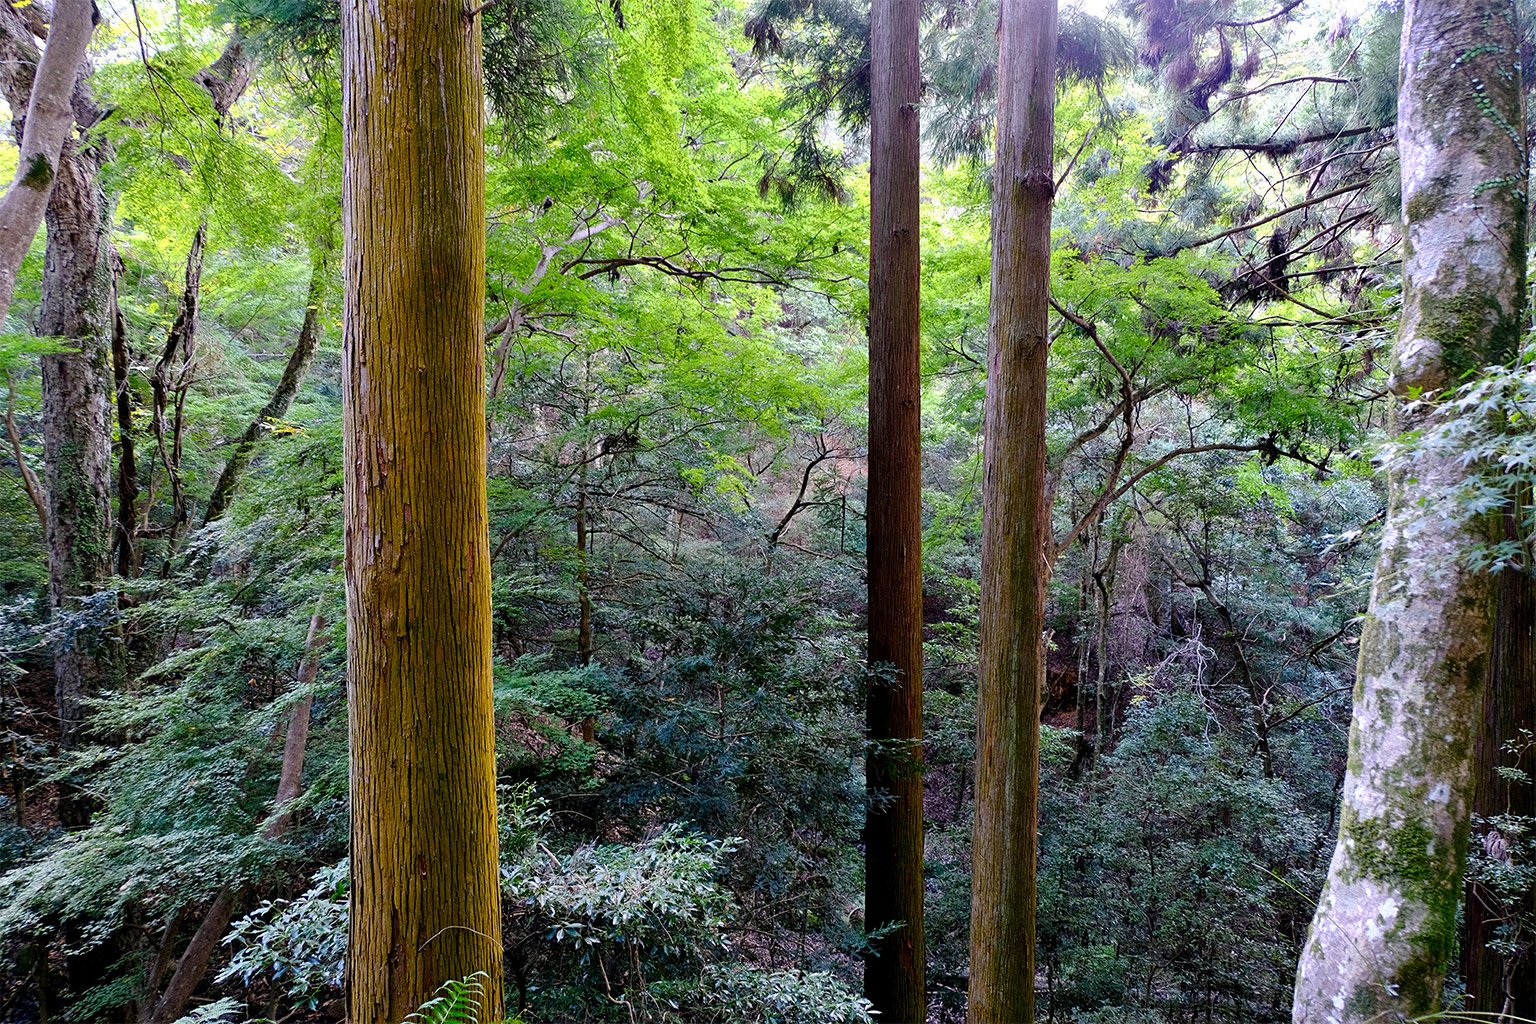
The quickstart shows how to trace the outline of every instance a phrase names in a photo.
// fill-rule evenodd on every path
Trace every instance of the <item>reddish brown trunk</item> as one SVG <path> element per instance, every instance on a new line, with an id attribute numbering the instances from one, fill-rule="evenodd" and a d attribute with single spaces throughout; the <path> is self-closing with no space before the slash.
<path id="1" fill-rule="evenodd" d="M 484 313 L 486 263 L 484 95 L 479 19 L 451 0 L 372 0 L 342 5 L 344 125 L 343 229 L 346 275 L 343 387 L 351 814 L 351 900 L 346 982 L 349 1020 L 356 1024 L 397 1024 L 443 983 L 482 971 L 487 975 L 480 1020 L 502 1018 L 502 955 L 492 680 L 490 563 L 487 527 Z"/>
<path id="2" fill-rule="evenodd" d="M 1529 567 L 1505 569 L 1499 577 L 1493 641 L 1491 683 L 1483 692 L 1483 709 L 1477 741 L 1477 780 L 1473 812 L 1486 819 L 1502 815 L 1536 817 L 1536 787 L 1529 782 L 1514 784 L 1497 769 L 1514 765 L 1512 756 L 1503 749 L 1506 743 L 1519 740 L 1521 731 L 1536 728 L 1536 580 Z M 1463 970 L 1470 1011 L 1507 1014 L 1499 1019 L 1536 1018 L 1536 936 L 1529 931 L 1529 922 L 1536 921 L 1536 891 L 1528 893 L 1520 912 L 1527 923 L 1516 955 L 1503 955 L 1487 948 L 1508 911 L 1477 885 L 1468 885 L 1464 910 Z M 1473 841 L 1496 851 L 1502 839 L 1493 825 L 1477 829 Z M 1518 538 L 1518 524 L 1506 520 L 1506 539 Z M 1520 763 L 1528 772 L 1530 763 L 1528 751 Z"/>
<path id="3" fill-rule="evenodd" d="M 884 1020 L 904 1024 L 926 1020 L 922 790 L 922 642 L 919 255 L 920 116 L 921 84 L 918 53 L 920 5 L 909 0 L 874 0 L 871 23 L 872 62 L 870 304 L 869 333 L 870 365 L 867 566 L 870 676 L 867 689 L 867 800 L 865 834 L 865 924 L 867 930 L 893 929 L 872 941 L 865 964 L 864 991 Z"/>

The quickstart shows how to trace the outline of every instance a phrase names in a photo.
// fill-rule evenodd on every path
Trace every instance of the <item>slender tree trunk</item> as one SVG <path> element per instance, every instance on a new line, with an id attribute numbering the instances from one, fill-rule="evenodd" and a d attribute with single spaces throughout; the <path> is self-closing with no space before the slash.
<path id="1" fill-rule="evenodd" d="M 263 825 L 259 835 L 269 842 L 281 838 L 292 818 L 291 805 L 303 792 L 303 774 L 311 723 L 312 701 L 308 691 L 317 677 L 320 656 L 326 644 L 326 621 L 320 609 L 322 599 L 318 601 L 310 620 L 297 682 L 304 695 L 293 704 L 284 732 L 284 749 L 274 803 L 274 813 Z M 150 1024 L 166 1024 L 179 1018 L 205 975 L 212 957 L 226 933 L 239 904 L 240 891 L 225 885 L 218 893 L 187 946 L 163 992 L 149 1006 L 142 1019 Z M 154 993 L 164 967 L 162 963 L 151 970 L 149 990 Z"/>
<path id="2" fill-rule="evenodd" d="M 1050 227 L 1054 184 L 1052 171 L 1057 15 L 1056 0 L 1001 0 L 998 131 L 993 190 L 991 310 L 986 411 L 977 733 L 976 817 L 973 834 L 973 878 L 968 1019 L 973 1024 L 1032 1024 L 1034 1019 L 1035 931 L 1039 719 L 1044 670 L 1043 632 L 1049 534 L 1045 434 L 1049 301 Z"/>
<path id="3" fill-rule="evenodd" d="M 42 220 L 61 169 L 60 160 L 76 124 L 72 101 L 98 15 L 94 0 L 56 0 L 47 42 L 39 56 L 27 25 L 14 10 L 6 12 L 7 70 L 0 73 L 6 80 L 5 91 L 13 112 L 25 111 L 24 125 L 18 129 L 19 154 L 13 182 L 0 199 L 0 323 L 6 317 L 13 297 L 16 275 Z"/>
<path id="4" fill-rule="evenodd" d="M 590 534 L 588 520 L 588 476 L 590 461 L 584 449 L 582 462 L 578 470 L 578 485 L 575 519 L 575 534 L 577 554 L 576 578 L 578 594 L 578 662 L 582 667 L 590 666 L 594 651 L 593 622 L 593 606 L 590 588 Z M 595 715 L 583 716 L 580 728 L 583 742 L 595 743 Z"/>
<path id="5" fill-rule="evenodd" d="M 177 313 L 167 333 L 166 340 L 151 376 L 153 430 L 159 455 L 171 487 L 172 509 L 170 522 L 164 527 L 165 545 L 162 575 L 168 577 L 175 558 L 181 529 L 189 517 L 188 498 L 182 475 L 185 401 L 195 372 L 196 350 L 200 316 L 200 283 L 204 264 L 208 220 L 206 214 L 193 236 L 186 260 L 182 293 L 178 301 Z"/>
<path id="6" fill-rule="evenodd" d="M 48 544 L 51 604 L 56 612 L 70 613 L 110 573 L 112 538 L 109 408 L 113 270 L 110 240 L 110 203 L 100 183 L 101 153 L 69 146 L 63 152 L 46 214 L 47 240 L 37 332 L 42 335 L 65 338 L 75 349 L 42 357 L 43 435 L 49 509 Z M 62 743 L 71 744 L 84 719 L 84 700 L 95 687 L 98 674 L 96 646 L 87 631 L 65 630 L 54 655 L 55 685 Z M 60 811 L 78 825 L 83 810 L 64 799 Z"/>
<path id="7" fill-rule="evenodd" d="M 874 0 L 871 16 L 871 180 L 869 432 L 867 524 L 868 652 L 865 866 L 865 924 L 868 932 L 889 931 L 871 941 L 865 963 L 864 992 L 884 1020 L 902 1024 L 926 1021 L 924 903 L 921 503 L 922 499 L 919 254 L 920 224 L 920 102 L 919 37 L 921 5 L 910 0 Z"/>
<path id="8" fill-rule="evenodd" d="M 305 314 L 295 345 L 279 382 L 269 400 L 231 446 L 229 456 L 210 497 L 202 521 L 204 525 L 218 518 L 227 510 L 236 486 L 252 458 L 257 445 L 270 423 L 286 415 L 311 364 L 323 330 L 322 325 L 333 268 L 334 226 L 328 224 L 311 248 L 311 273 Z"/>
<path id="9" fill-rule="evenodd" d="M 1293 1013 L 1298 1024 L 1338 1024 L 1418 1018 L 1434 1012 L 1456 939 L 1456 917 L 1476 774 L 1475 740 L 1489 672 L 1494 583 L 1491 574 L 1467 569 L 1464 555 L 1493 531 L 1456 509 L 1446 496 L 1481 467 L 1464 465 L 1455 452 L 1422 449 L 1388 471 L 1389 504 L 1375 580 L 1362 636 L 1338 843 L 1300 964 Z M 1524 270 L 1524 149 L 1519 30 L 1512 0 L 1408 0 L 1405 6 L 1398 129 L 1405 231 L 1402 322 L 1392 361 L 1393 431 L 1401 434 L 1434 426 L 1442 415 L 1432 398 L 1484 366 L 1513 357 L 1520 336 Z"/>
<path id="10" fill-rule="evenodd" d="M 343 371 L 351 784 L 351 907 L 347 971 L 348 1019 L 356 1024 L 396 1024 L 444 982 L 483 970 L 488 976 L 480 1019 L 500 1020 L 503 1005 L 492 688 L 489 554 L 487 530 L 484 322 L 485 254 L 483 95 L 479 20 L 455 0 L 377 0 L 343 5 L 345 321 Z"/>
<path id="11" fill-rule="evenodd" d="M 1095 715 L 1094 754 L 1095 760 L 1104 753 L 1112 731 L 1112 717 L 1115 703 L 1109 691 L 1109 646 L 1112 624 L 1114 588 L 1119 557 L 1124 545 L 1124 539 L 1118 532 L 1111 542 L 1105 565 L 1094 569 L 1093 579 L 1097 594 L 1096 651 Z"/>
<path id="12" fill-rule="evenodd" d="M 1484 693 L 1476 746 L 1477 775 L 1473 812 L 1485 818 L 1506 815 L 1536 818 L 1536 787 L 1529 782 L 1515 784 L 1498 770 L 1513 764 L 1504 744 L 1520 740 L 1521 730 L 1536 730 L 1536 577 L 1530 566 L 1506 568 L 1498 578 L 1492 658 L 1492 680 Z M 1508 956 L 1487 947 L 1506 916 L 1505 908 L 1473 884 L 1465 894 L 1462 963 L 1470 1010 L 1481 1013 L 1505 1013 L 1501 1020 L 1536 1017 L 1536 940 L 1527 927 L 1517 939 L 1518 952 Z M 1503 839 L 1490 825 L 1472 839 L 1495 851 Z M 1518 909 L 1528 922 L 1536 919 L 1536 891 L 1531 891 Z M 1519 525 L 1514 515 L 1505 516 L 1505 539 L 1519 540 Z"/>
<path id="13" fill-rule="evenodd" d="M 26 494 L 36 513 L 41 529 L 46 537 L 49 516 L 46 490 L 41 481 L 27 460 L 22 436 L 15 419 L 15 387 L 14 378 L 7 378 L 7 403 L 4 417 L 6 434 L 11 447 L 12 457 L 16 464 Z"/>
<path id="14" fill-rule="evenodd" d="M 196 368 L 200 319 L 201 277 L 205 263 L 209 216 L 205 210 L 187 255 L 183 292 L 161 356 L 153 372 L 154 424 L 160 455 L 172 487 L 172 520 L 166 528 L 162 575 L 169 576 L 174 564 L 182 530 L 191 514 L 182 476 L 185 404 Z M 231 37 L 218 59 L 193 77 L 207 91 L 216 113 L 215 126 L 221 131 L 230 110 L 248 87 L 256 66 L 253 58 L 246 50 L 238 32 Z M 234 481 L 227 465 L 216 486 L 214 497 L 226 502 Z M 237 443 L 235 478 L 244 467 L 242 455 L 248 458 L 249 444 L 243 450 Z M 174 400 L 168 447 L 166 434 L 168 403 Z M 313 302 L 306 312 L 306 326 L 314 319 Z M 204 524 L 215 517 L 205 515 Z M 303 348 L 303 333 L 298 346 Z M 291 387 L 297 389 L 297 377 Z"/>
<path id="15" fill-rule="evenodd" d="M 116 415 L 118 430 L 116 557 L 117 574 L 125 578 L 138 576 L 141 566 L 141 551 L 138 545 L 138 468 L 133 423 L 134 398 L 131 386 L 131 352 L 125 319 L 118 304 L 114 284 L 113 311 L 112 356 Z"/>

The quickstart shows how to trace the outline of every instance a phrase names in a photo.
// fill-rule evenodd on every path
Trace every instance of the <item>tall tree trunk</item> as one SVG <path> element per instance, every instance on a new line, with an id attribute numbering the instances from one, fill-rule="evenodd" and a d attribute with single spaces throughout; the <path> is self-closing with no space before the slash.
<path id="1" fill-rule="evenodd" d="M 1536 787 L 1529 782 L 1514 783 L 1498 770 L 1512 764 L 1504 745 L 1520 740 L 1521 730 L 1536 730 L 1536 582 L 1531 566 L 1506 568 L 1498 578 L 1493 642 L 1491 683 L 1484 692 L 1476 745 L 1477 775 L 1473 812 L 1485 818 L 1504 815 L 1536 817 Z M 1501 1021 L 1536 1017 L 1536 940 L 1526 928 L 1519 951 L 1510 956 L 1488 948 L 1507 910 L 1476 885 L 1469 885 L 1465 897 L 1462 967 L 1470 1009 L 1481 1014 L 1502 1013 Z M 1491 825 L 1472 840 L 1496 851 L 1502 838 Z M 1528 921 L 1536 920 L 1536 891 L 1530 891 L 1517 911 Z M 1505 516 L 1505 540 L 1519 540 L 1519 522 L 1513 514 Z"/>
<path id="2" fill-rule="evenodd" d="M 968 1019 L 974 1024 L 1030 1024 L 1034 1021 L 1035 933 L 1039 718 L 1044 671 L 1043 627 L 1050 534 L 1046 492 L 1047 454 L 1045 444 L 1050 247 L 1057 7 L 1055 0 L 1001 0 L 997 146 L 993 190 L 991 306 L 986 412 L 977 734 L 976 815 L 973 834 L 973 882 Z"/>
<path id="3" fill-rule="evenodd" d="M 189 516 L 188 498 L 182 474 L 185 416 L 185 405 L 196 366 L 196 349 L 200 318 L 200 283 L 204 264 L 208 221 L 206 214 L 194 234 L 186 259 L 183 290 L 178 300 L 177 311 L 151 376 L 152 404 L 152 426 L 161 463 L 165 468 L 171 488 L 172 505 L 171 518 L 164 528 L 165 546 L 161 575 L 168 578 L 175 559 L 181 531 Z"/>
<path id="4" fill-rule="evenodd" d="M 901 0 L 875 0 L 871 14 L 871 241 L 870 246 L 868 527 L 867 533 L 868 649 L 865 864 L 865 925 L 870 932 L 889 928 L 888 934 L 872 939 L 865 963 L 864 993 L 886 1020 L 904 1024 L 926 1020 L 924 902 L 921 504 L 919 222 L 921 78 L 919 68 L 920 4 Z"/>
<path id="5" fill-rule="evenodd" d="M 1111 629 L 1113 624 L 1113 599 L 1118 561 L 1125 542 L 1122 530 L 1116 525 L 1105 564 L 1101 567 L 1096 564 L 1092 573 L 1097 599 L 1097 609 L 1095 625 L 1096 664 L 1095 697 L 1095 723 L 1093 747 L 1095 761 L 1106 751 L 1112 729 L 1111 719 L 1115 702 L 1109 690 L 1109 656 Z"/>
<path id="6" fill-rule="evenodd" d="M 1456 943 L 1456 917 L 1476 774 L 1475 741 L 1489 670 L 1495 580 L 1489 573 L 1467 569 L 1464 555 L 1492 531 L 1455 508 L 1446 496 L 1481 468 L 1464 466 L 1457 453 L 1425 448 L 1388 470 L 1389 504 L 1374 583 L 1362 637 L 1338 840 L 1327 881 L 1301 958 L 1293 1014 L 1300 1024 L 1327 1024 L 1419 1018 L 1436 1010 L 1445 969 Z M 1405 231 L 1402 320 L 1392 366 L 1393 432 L 1416 432 L 1434 426 L 1442 416 L 1433 398 L 1483 366 L 1512 357 L 1520 336 L 1524 273 L 1524 154 L 1519 30 L 1512 0 L 1408 0 L 1405 7 L 1398 129 Z"/>
<path id="7" fill-rule="evenodd" d="M 68 613 L 109 574 L 112 539 L 109 406 L 113 276 L 109 200 L 100 184 L 101 152 L 69 145 L 61 157 L 46 215 L 47 239 L 37 331 L 41 335 L 65 338 L 74 350 L 42 357 L 43 435 L 49 509 L 48 547 L 51 603 L 56 612 Z M 84 719 L 84 699 L 92 692 L 98 673 L 95 645 L 87 632 L 66 629 L 54 655 L 55 685 L 62 743 L 71 743 Z M 61 806 L 77 824 L 79 815 Z"/>
<path id="8" fill-rule="evenodd" d="M 311 364 L 322 333 L 322 324 L 333 271 L 334 225 L 328 224 L 311 248 L 311 275 L 304 318 L 295 344 L 280 380 L 269 400 L 232 444 L 229 456 L 209 499 L 202 521 L 206 525 L 219 517 L 227 510 L 236 486 L 252 458 L 258 443 L 270 423 L 286 415 Z"/>
<path id="9" fill-rule="evenodd" d="M 5 15 L 5 69 L 0 71 L 6 97 L 14 113 L 25 110 L 24 124 L 18 127 L 18 162 L 13 181 L 0 200 L 0 323 L 4 320 L 12 301 L 17 273 L 42 220 L 60 172 L 62 154 L 73 133 L 75 114 L 72 103 L 98 13 L 93 0 L 57 0 L 45 45 L 39 55 L 29 27 L 11 3 Z"/>
<path id="10" fill-rule="evenodd" d="M 455 0 L 376 0 L 342 7 L 344 118 L 343 238 L 346 287 L 343 371 L 351 800 L 351 907 L 347 970 L 348 1013 L 353 1024 L 396 1024 L 447 979 L 488 974 L 482 1020 L 500 1020 L 503 1004 L 492 687 L 483 338 L 485 266 L 483 95 L 480 22 Z"/>

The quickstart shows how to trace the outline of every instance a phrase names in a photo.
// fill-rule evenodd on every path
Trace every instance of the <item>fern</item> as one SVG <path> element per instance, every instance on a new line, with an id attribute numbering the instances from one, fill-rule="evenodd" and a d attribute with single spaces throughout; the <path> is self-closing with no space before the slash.
<path id="1" fill-rule="evenodd" d="M 479 1024 L 479 1013 L 484 995 L 485 972 L 476 972 L 461 980 L 450 980 L 443 983 L 434 997 L 422 1003 L 418 1009 L 406 1018 L 405 1024 Z"/>
<path id="2" fill-rule="evenodd" d="M 244 1008 L 238 1000 L 226 997 L 199 1007 L 177 1020 L 174 1024 L 231 1024 L 238 1019 Z"/>

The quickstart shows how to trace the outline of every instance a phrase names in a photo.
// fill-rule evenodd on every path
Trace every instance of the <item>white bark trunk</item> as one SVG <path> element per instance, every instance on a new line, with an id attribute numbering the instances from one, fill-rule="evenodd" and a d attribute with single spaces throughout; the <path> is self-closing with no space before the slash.
<path id="1" fill-rule="evenodd" d="M 13 296 L 16 274 L 41 223 L 59 166 L 60 154 L 75 122 L 70 100 L 96 20 L 95 0 L 57 0 L 48 38 L 34 76 L 21 139 L 17 169 L 11 185 L 0 201 L 0 322 L 6 316 Z"/>
<path id="2" fill-rule="evenodd" d="M 1465 554 L 1485 538 L 1484 525 L 1457 511 L 1450 493 L 1479 467 L 1465 467 L 1455 453 L 1422 449 L 1389 469 L 1389 508 L 1361 649 L 1338 842 L 1298 973 L 1293 1014 L 1296 1024 L 1358 1024 L 1416 1019 L 1437 1010 L 1446 966 L 1456 943 L 1456 918 L 1474 778 L 1474 735 L 1489 664 L 1493 577 L 1466 568 Z M 1455 387 L 1468 374 L 1511 356 L 1519 338 L 1524 266 L 1524 153 L 1517 24 L 1510 0 L 1407 0 L 1398 125 L 1405 225 L 1404 308 L 1393 362 L 1394 428 L 1399 434 L 1432 426 L 1439 415 L 1432 402 L 1400 403 Z"/>

